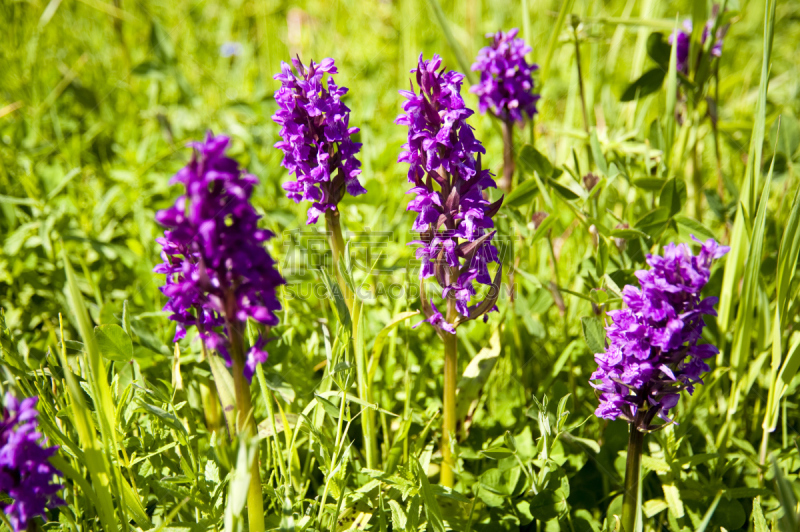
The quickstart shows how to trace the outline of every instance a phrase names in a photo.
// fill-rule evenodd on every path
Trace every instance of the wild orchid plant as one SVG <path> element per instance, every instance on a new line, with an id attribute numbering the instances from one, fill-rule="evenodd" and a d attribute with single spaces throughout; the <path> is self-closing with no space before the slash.
<path id="1" fill-rule="evenodd" d="M 687 244 L 667 244 L 662 255 L 646 255 L 650 269 L 635 272 L 641 288 L 625 285 L 622 294 L 626 308 L 607 312 L 612 321 L 606 328 L 609 344 L 605 351 L 595 356 L 599 368 L 591 375 L 592 385 L 599 393 L 600 403 L 595 415 L 605 419 L 625 419 L 630 425 L 622 521 L 623 531 L 633 531 L 638 507 L 637 495 L 644 435 L 665 426 L 652 424 L 656 416 L 671 423 L 669 412 L 677 403 L 683 390 L 693 393 L 695 385 L 703 383 L 701 376 L 710 369 L 705 361 L 719 352 L 714 345 L 700 342 L 705 325 L 703 316 L 715 316 L 716 297 L 701 298 L 700 294 L 709 279 L 712 262 L 726 254 L 730 250 L 710 239 L 702 243 L 699 255 L 693 255 Z"/>
<path id="2" fill-rule="evenodd" d="M 507 32 L 490 33 L 485 36 L 493 42 L 480 50 L 471 70 L 480 72 L 480 82 L 470 89 L 479 96 L 479 111 L 483 113 L 490 112 L 501 121 L 504 147 L 503 158 L 504 163 L 502 176 L 498 183 L 501 190 L 508 194 L 511 190 L 515 165 L 513 147 L 513 130 L 515 125 L 523 127 L 526 121 L 532 120 L 537 111 L 536 103 L 541 97 L 533 92 L 534 84 L 532 73 L 538 69 L 538 65 L 529 63 L 525 56 L 532 51 L 522 38 L 517 38 L 518 30 L 515 28 Z"/>
<path id="3" fill-rule="evenodd" d="M 485 191 L 496 186 L 489 170 L 482 168 L 480 155 L 486 151 L 465 120 L 474 113 L 466 106 L 461 96 L 462 74 L 441 67 L 442 59 L 437 54 L 427 61 L 420 54 L 417 68 L 413 69 L 419 91 L 400 91 L 406 99 L 403 105 L 404 112 L 394 122 L 408 128 L 408 137 L 398 161 L 410 164 L 408 179 L 414 185 L 409 192 L 416 195 L 409 203 L 408 209 L 417 213 L 412 229 L 420 234 L 420 239 L 410 243 L 417 246 L 416 255 L 420 261 L 421 303 L 428 323 L 432 324 L 444 342 L 445 354 L 441 484 L 452 487 L 454 480 L 454 463 L 452 455 L 456 426 L 455 401 L 456 392 L 457 346 L 456 327 L 466 321 L 480 317 L 493 310 L 499 293 L 500 265 L 493 281 L 487 268 L 490 263 L 499 263 L 497 251 L 491 241 L 495 234 L 493 218 L 502 204 L 503 197 L 493 203 L 484 198 Z M 445 317 L 426 294 L 425 280 L 434 276 L 441 287 L 447 308 Z M 491 286 L 489 293 L 481 302 L 469 305 L 476 293 L 475 282 Z"/>
<path id="4" fill-rule="evenodd" d="M 156 241 L 161 245 L 163 262 L 153 271 L 166 275 L 166 283 L 161 289 L 168 299 L 164 308 L 178 324 L 174 342 L 184 338 L 189 327 L 195 326 L 203 346 L 219 353 L 232 368 L 237 408 L 237 432 L 253 436 L 257 433 L 252 411 L 249 383 L 257 365 L 267 360 L 266 338 L 262 334 L 251 348 L 245 347 L 244 332 L 248 319 L 268 327 L 279 324 L 275 312 L 281 309 L 275 291 L 284 281 L 263 244 L 273 233 L 258 227 L 259 216 L 249 201 L 258 178 L 243 170 L 235 160 L 225 155 L 229 142 L 228 136 L 213 136 L 210 131 L 205 141 L 191 144 L 195 151 L 192 160 L 171 180 L 184 186 L 185 190 L 172 207 L 157 213 L 156 220 L 168 230 Z M 264 515 L 257 452 L 251 468 L 250 489 L 248 493 L 249 530 L 264 531 Z"/>

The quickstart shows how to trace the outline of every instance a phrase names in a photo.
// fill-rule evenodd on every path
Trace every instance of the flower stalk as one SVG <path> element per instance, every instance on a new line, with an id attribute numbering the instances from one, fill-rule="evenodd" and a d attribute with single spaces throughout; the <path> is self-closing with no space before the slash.
<path id="1" fill-rule="evenodd" d="M 641 466 L 641 459 L 645 434 L 636 428 L 636 424 L 631 424 L 627 452 L 625 477 L 622 512 L 622 532 L 634 532 L 638 513 L 640 507 L 639 492 L 640 494 Z"/>
<path id="2" fill-rule="evenodd" d="M 453 487 L 454 481 L 455 459 L 453 455 L 453 446 L 455 442 L 457 421 L 456 416 L 457 357 L 457 334 L 445 334 L 443 338 L 444 348 L 444 382 L 443 405 L 443 425 L 441 445 L 442 459 L 440 482 L 444 487 Z M 447 322 L 453 324 L 457 318 L 456 301 L 454 297 L 449 297 L 447 301 Z"/>
<path id="3" fill-rule="evenodd" d="M 512 120 L 508 118 L 503 120 L 501 125 L 503 142 L 503 172 L 502 176 L 498 181 L 498 187 L 506 194 L 510 193 L 513 185 L 513 176 L 515 169 L 515 163 L 513 151 L 513 129 L 514 125 Z"/>
<path id="4" fill-rule="evenodd" d="M 252 438 L 257 436 L 257 428 L 253 417 L 250 384 L 245 375 L 245 358 L 243 346 L 243 323 L 236 321 L 232 322 L 226 319 L 226 325 L 228 329 L 230 338 L 230 349 L 234 387 L 237 408 L 236 423 L 237 431 L 240 437 Z M 261 532 L 265 531 L 264 512 L 259 463 L 259 449 L 256 448 L 250 472 L 251 476 L 247 499 L 248 524 L 250 532 Z"/>
<path id="5" fill-rule="evenodd" d="M 345 246 L 343 235 L 340 222 L 340 217 L 338 209 L 336 210 L 328 210 L 325 212 L 326 222 L 326 227 L 330 240 L 330 244 L 332 252 L 332 266 L 339 284 L 342 290 L 346 304 L 351 313 L 353 312 L 353 296 L 350 292 L 349 287 L 345 280 L 340 268 L 340 262 L 344 254 Z"/>

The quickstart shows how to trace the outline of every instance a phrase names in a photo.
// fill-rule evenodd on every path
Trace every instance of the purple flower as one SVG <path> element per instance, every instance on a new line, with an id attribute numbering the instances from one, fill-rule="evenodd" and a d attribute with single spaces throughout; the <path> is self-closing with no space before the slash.
<path id="1" fill-rule="evenodd" d="M 693 31 L 693 25 L 690 19 L 683 20 L 683 30 L 678 30 L 670 35 L 668 40 L 670 44 L 674 43 L 677 35 L 676 52 L 677 70 L 688 76 L 691 35 Z M 727 32 L 728 24 L 718 28 L 716 34 L 716 39 L 710 50 L 710 55 L 717 58 L 721 57 L 724 36 Z M 715 4 L 713 18 L 707 21 L 703 29 L 701 36 L 701 44 L 705 44 L 706 41 L 715 24 L 716 19 L 719 7 Z"/>
<path id="2" fill-rule="evenodd" d="M 426 319 L 416 324 L 411 328 L 416 328 L 421 324 L 426 322 L 447 332 L 447 333 L 454 334 L 456 333 L 455 328 L 448 322 L 446 320 L 436 307 L 432 298 L 430 304 L 432 311 L 430 316 Z"/>
<path id="3" fill-rule="evenodd" d="M 700 376 L 710 368 L 704 361 L 718 353 L 717 347 L 709 344 L 698 344 L 704 326 L 703 315 L 715 316 L 716 297 L 701 299 L 700 293 L 708 281 L 712 262 L 726 254 L 730 249 L 710 239 L 701 245 L 699 255 L 693 255 L 687 244 L 670 244 L 665 247 L 663 256 L 647 255 L 649 269 L 635 272 L 641 288 L 628 285 L 623 290 L 623 300 L 627 308 L 607 312 L 614 322 L 606 326 L 608 346 L 605 352 L 594 355 L 599 368 L 591 376 L 593 387 L 599 391 L 600 405 L 595 412 L 598 417 L 609 419 L 621 418 L 637 424 L 637 428 L 646 430 L 656 414 L 667 421 L 669 410 L 676 405 L 681 391 L 685 389 L 692 393 L 695 384 L 702 383 Z"/>
<path id="4" fill-rule="evenodd" d="M 3 510 L 15 532 L 19 532 L 27 529 L 29 521 L 39 516 L 45 516 L 45 509 L 65 504 L 56 494 L 63 486 L 53 482 L 54 477 L 62 474 L 50 464 L 49 458 L 55 454 L 58 447 L 46 447 L 42 445 L 43 436 L 38 431 L 37 411 L 35 407 L 38 397 L 27 398 L 20 402 L 8 392 L 5 397 L 4 407 L 0 413 L 0 491 L 8 495 L 12 500 L 11 504 L 5 506 Z"/>
<path id="5" fill-rule="evenodd" d="M 493 41 L 491 45 L 483 48 L 479 51 L 476 62 L 472 66 L 472 70 L 480 72 L 480 82 L 470 90 L 479 96 L 479 112 L 484 113 L 490 110 L 503 120 L 511 120 L 521 123 L 537 114 L 536 103 L 540 96 L 533 93 L 534 84 L 531 73 L 538 69 L 538 65 L 528 63 L 524 56 L 532 50 L 521 38 L 516 38 L 519 30 L 515 28 L 506 33 L 502 31 L 485 36 Z"/>
<path id="6" fill-rule="evenodd" d="M 350 139 L 360 128 L 349 127 L 350 109 L 340 100 L 349 90 L 334 83 L 333 75 L 338 73 L 333 59 L 326 59 L 317 65 L 313 60 L 307 68 L 299 59 L 292 59 L 297 75 L 285 61 L 281 65 L 281 73 L 274 76 L 282 85 L 274 94 L 280 109 L 271 118 L 281 126 L 280 135 L 282 140 L 274 145 L 283 151 L 284 157 L 282 164 L 297 179 L 283 184 L 288 197 L 297 203 L 304 200 L 313 201 L 308 213 L 307 224 L 312 224 L 328 209 L 335 210 L 346 192 L 353 196 L 367 193 L 358 180 L 361 163 L 356 157 L 362 145 Z M 323 83 L 323 76 L 328 73 L 327 86 Z"/>
<path id="7" fill-rule="evenodd" d="M 259 216 L 249 202 L 257 178 L 241 169 L 236 161 L 224 155 L 230 140 L 224 136 L 214 136 L 209 132 L 205 141 L 191 144 L 196 150 L 191 162 L 174 176 L 170 183 L 182 183 L 186 193 L 179 197 L 173 206 L 156 214 L 156 221 L 167 228 L 164 237 L 156 240 L 162 247 L 162 262 L 153 271 L 166 275 L 166 283 L 160 290 L 169 298 L 164 308 L 178 325 L 174 341 L 184 338 L 188 327 L 195 326 L 207 347 L 217 350 L 230 365 L 228 327 L 244 323 L 249 318 L 272 327 L 279 322 L 275 314 L 281 307 L 274 292 L 284 281 L 262 243 L 273 236 L 271 232 L 258 228 Z M 266 360 L 266 352 L 253 357 L 258 363 Z"/>
<path id="8" fill-rule="evenodd" d="M 484 190 L 495 187 L 491 172 L 481 167 L 480 156 L 485 150 L 465 120 L 474 113 L 464 103 L 460 94 L 463 74 L 441 68 L 441 58 L 437 55 L 426 61 L 420 54 L 418 68 L 413 70 L 420 91 L 399 91 L 406 99 L 403 105 L 404 112 L 394 122 L 408 127 L 408 137 L 398 161 L 409 163 L 408 179 L 413 185 L 409 193 L 415 194 L 407 209 L 418 213 L 412 229 L 420 233 L 420 239 L 410 244 L 420 245 L 415 255 L 422 261 L 420 280 L 435 276 L 443 290 L 443 297 L 455 297 L 459 312 L 467 319 L 473 319 L 492 309 L 498 293 L 491 294 L 484 303 L 470 307 L 469 302 L 476 293 L 473 281 L 492 286 L 487 265 L 492 262 L 499 263 L 497 251 L 490 241 L 494 235 L 492 218 L 502 205 L 502 198 L 491 204 L 484 196 Z M 423 305 L 429 322 L 448 332 L 438 311 L 424 300 Z"/>

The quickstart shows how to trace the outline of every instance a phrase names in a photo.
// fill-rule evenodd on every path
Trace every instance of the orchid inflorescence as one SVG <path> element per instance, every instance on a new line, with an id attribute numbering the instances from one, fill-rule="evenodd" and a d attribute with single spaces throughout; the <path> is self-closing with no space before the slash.
<path id="1" fill-rule="evenodd" d="M 607 312 L 613 322 L 606 327 L 609 343 L 605 351 L 594 356 L 599 366 L 590 378 L 600 397 L 600 405 L 595 412 L 598 417 L 609 419 L 621 418 L 636 425 L 639 430 L 646 431 L 653 429 L 650 424 L 656 415 L 667 421 L 669 412 L 677 403 L 682 389 L 692 393 L 695 385 L 702 383 L 701 375 L 710 369 L 705 361 L 719 352 L 713 344 L 699 343 L 704 326 L 703 316 L 715 316 L 716 297 L 701 298 L 700 294 L 709 279 L 712 262 L 726 254 L 730 250 L 710 239 L 702 244 L 699 254 L 694 256 L 687 244 L 667 244 L 663 256 L 647 254 L 647 262 L 651 269 L 635 272 L 641 288 L 625 285 L 622 294 L 626 308 Z"/>
<path id="2" fill-rule="evenodd" d="M 11 393 L 7 393 L 0 412 L 0 492 L 6 493 L 13 501 L 2 509 L 15 532 L 26 530 L 34 518 L 45 515 L 46 509 L 65 504 L 56 494 L 64 487 L 52 481 L 55 476 L 61 476 L 60 472 L 50 464 L 49 459 L 59 448 L 55 446 L 51 447 L 43 446 L 43 436 L 38 430 L 37 397 L 26 398 L 20 401 Z"/>
<path id="3" fill-rule="evenodd" d="M 281 140 L 274 145 L 285 153 L 282 165 L 297 179 L 283 184 L 288 197 L 297 203 L 304 201 L 313 202 L 308 211 L 307 224 L 314 224 L 326 210 L 335 210 L 346 192 L 354 197 L 367 192 L 358 180 L 361 164 L 357 157 L 361 144 L 352 140 L 351 136 L 357 133 L 359 128 L 349 126 L 350 110 L 341 100 L 348 91 L 347 87 L 340 87 L 333 81 L 333 75 L 338 73 L 333 59 L 328 58 L 319 63 L 312 61 L 306 67 L 298 58 L 292 60 L 296 73 L 289 64 L 282 62 L 281 73 L 274 76 L 282 85 L 274 94 L 280 109 L 271 118 L 281 126 L 280 134 Z M 322 80 L 327 73 L 327 81 Z"/>
<path id="4" fill-rule="evenodd" d="M 164 309 L 178 325 L 174 341 L 184 338 L 188 327 L 195 326 L 205 346 L 218 351 L 230 365 L 230 336 L 232 327 L 241 327 L 249 318 L 271 327 L 279 322 L 275 312 L 281 308 L 275 293 L 276 288 L 284 283 L 263 243 L 273 236 L 271 232 L 258 227 L 259 216 L 249 201 L 258 178 L 241 169 L 235 160 L 224 155 L 229 142 L 228 136 L 213 136 L 210 131 L 205 141 L 194 143 L 195 153 L 190 163 L 176 174 L 171 182 L 183 184 L 185 191 L 171 207 L 156 214 L 156 220 L 167 228 L 163 238 L 156 239 L 162 248 L 162 262 L 153 271 L 166 275 L 166 283 L 161 289 L 168 299 Z M 252 378 L 256 365 L 266 360 L 265 341 L 261 336 L 247 353 L 244 369 L 245 377 Z"/>
<path id="5" fill-rule="evenodd" d="M 420 55 L 417 68 L 413 70 L 419 90 L 400 91 L 406 99 L 403 105 L 404 112 L 394 122 L 408 127 L 408 135 L 398 162 L 409 163 L 408 179 L 414 185 L 408 193 L 415 194 L 407 209 L 418 213 L 412 229 L 420 234 L 420 239 L 410 243 L 417 246 L 416 255 L 422 262 L 419 274 L 421 281 L 434 276 L 442 288 L 442 298 L 453 297 L 460 316 L 457 323 L 476 318 L 494 309 L 499 290 L 489 274 L 488 264 L 499 263 L 497 250 L 492 243 L 494 223 L 492 219 L 502 205 L 503 197 L 492 203 L 484 197 L 484 190 L 496 187 L 490 171 L 482 167 L 480 154 L 486 153 L 484 147 L 475 137 L 471 126 L 465 120 L 474 113 L 465 104 L 460 92 L 464 75 L 441 67 L 441 56 L 435 55 L 428 61 Z M 423 297 L 423 307 L 428 321 L 440 332 L 454 333 L 454 325 L 446 321 L 432 302 Z M 481 303 L 470 305 L 472 297 L 476 294 L 474 282 L 494 287 Z"/>
<path id="6" fill-rule="evenodd" d="M 539 95 L 533 93 L 534 84 L 532 73 L 538 69 L 538 65 L 529 63 L 524 56 L 532 51 L 524 40 L 517 37 L 518 29 L 515 28 L 507 32 L 490 33 L 485 36 L 492 41 L 491 45 L 483 48 L 479 52 L 476 60 L 471 69 L 480 73 L 480 82 L 471 88 L 471 91 L 479 96 L 479 112 L 484 113 L 490 111 L 503 120 L 510 120 L 519 123 L 532 118 L 537 113 L 536 102 L 540 99 Z"/>

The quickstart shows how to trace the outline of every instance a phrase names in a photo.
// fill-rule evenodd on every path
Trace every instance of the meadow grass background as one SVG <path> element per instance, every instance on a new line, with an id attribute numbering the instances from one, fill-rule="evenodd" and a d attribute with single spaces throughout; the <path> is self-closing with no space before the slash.
<path id="1" fill-rule="evenodd" d="M 628 103 L 619 100 L 628 85 L 656 64 L 647 55 L 647 37 L 694 15 L 692 2 L 634 1 L 441 1 L 412 0 L 359 2 L 53 0 L 0 2 L 0 289 L 3 389 L 40 397 L 44 433 L 61 448 L 68 506 L 51 509 L 46 529 L 91 530 L 126 529 L 203 530 L 244 527 L 237 465 L 249 444 L 228 441 L 215 401 L 212 370 L 196 342 L 181 342 L 179 364 L 172 343 L 174 326 L 162 312 L 155 213 L 179 194 L 167 181 L 191 157 L 187 142 L 202 138 L 208 129 L 233 137 L 231 154 L 261 180 L 253 201 L 276 236 L 268 245 L 289 283 L 264 378 L 253 382 L 255 418 L 263 422 L 262 473 L 268 527 L 284 530 L 513 530 L 612 531 L 620 505 L 627 426 L 594 418 L 592 335 L 604 310 L 620 305 L 591 290 L 631 282 L 649 248 L 710 234 L 735 250 L 713 274 L 707 294 L 723 294 L 721 317 L 705 333 L 721 350 L 703 386 L 674 410 L 678 424 L 648 437 L 643 484 L 644 530 L 796 530 L 798 489 L 797 318 L 796 246 L 800 91 L 800 3 L 778 1 L 764 92 L 765 1 L 728 1 L 733 15 L 715 80 L 704 95 L 716 97 L 717 144 L 705 101 L 694 108 L 670 97 L 670 87 Z M 532 127 L 517 133 L 517 154 L 529 142 L 563 172 L 556 184 L 535 189 L 499 213 L 507 266 L 517 261 L 517 300 L 504 299 L 486 323 L 471 323 L 459 336 L 463 430 L 456 492 L 436 487 L 443 362 L 441 343 L 429 326 L 411 329 L 420 303 L 414 294 L 412 217 L 406 213 L 407 167 L 395 162 L 408 131 L 393 124 L 419 53 L 443 55 L 447 67 L 464 71 L 459 54 L 471 65 L 488 32 L 519 26 L 538 65 L 539 112 Z M 273 74 L 294 54 L 305 60 L 334 57 L 361 142 L 365 196 L 344 199 L 341 218 L 355 255 L 356 277 L 366 287 L 363 344 L 375 363 L 371 399 L 377 406 L 380 472 L 364 469 L 359 403 L 341 403 L 336 387 L 353 385 L 349 369 L 331 371 L 340 357 L 338 320 L 330 303 L 312 290 L 322 282 L 312 266 L 326 262 L 324 238 L 305 225 L 305 207 L 287 200 L 280 184 L 288 179 L 277 149 Z M 503 139 L 490 117 L 476 114 L 469 121 L 488 150 L 484 162 L 500 175 Z M 121 324 L 133 355 L 114 360 L 95 340 L 92 326 Z M 609 230 L 623 222 L 651 236 L 624 233 L 625 250 L 618 249 Z M 653 225 L 644 216 L 667 201 L 678 207 Z M 591 171 L 605 179 L 592 197 L 579 179 Z M 575 45 L 578 41 L 588 123 L 584 123 Z M 549 231 L 536 231 L 530 216 L 547 211 Z M 520 163 L 517 187 L 534 178 L 530 167 Z M 222 57 L 221 45 L 239 42 L 240 55 Z M 662 182 L 685 183 L 665 198 Z M 397 298 L 378 291 L 394 284 Z"/>

